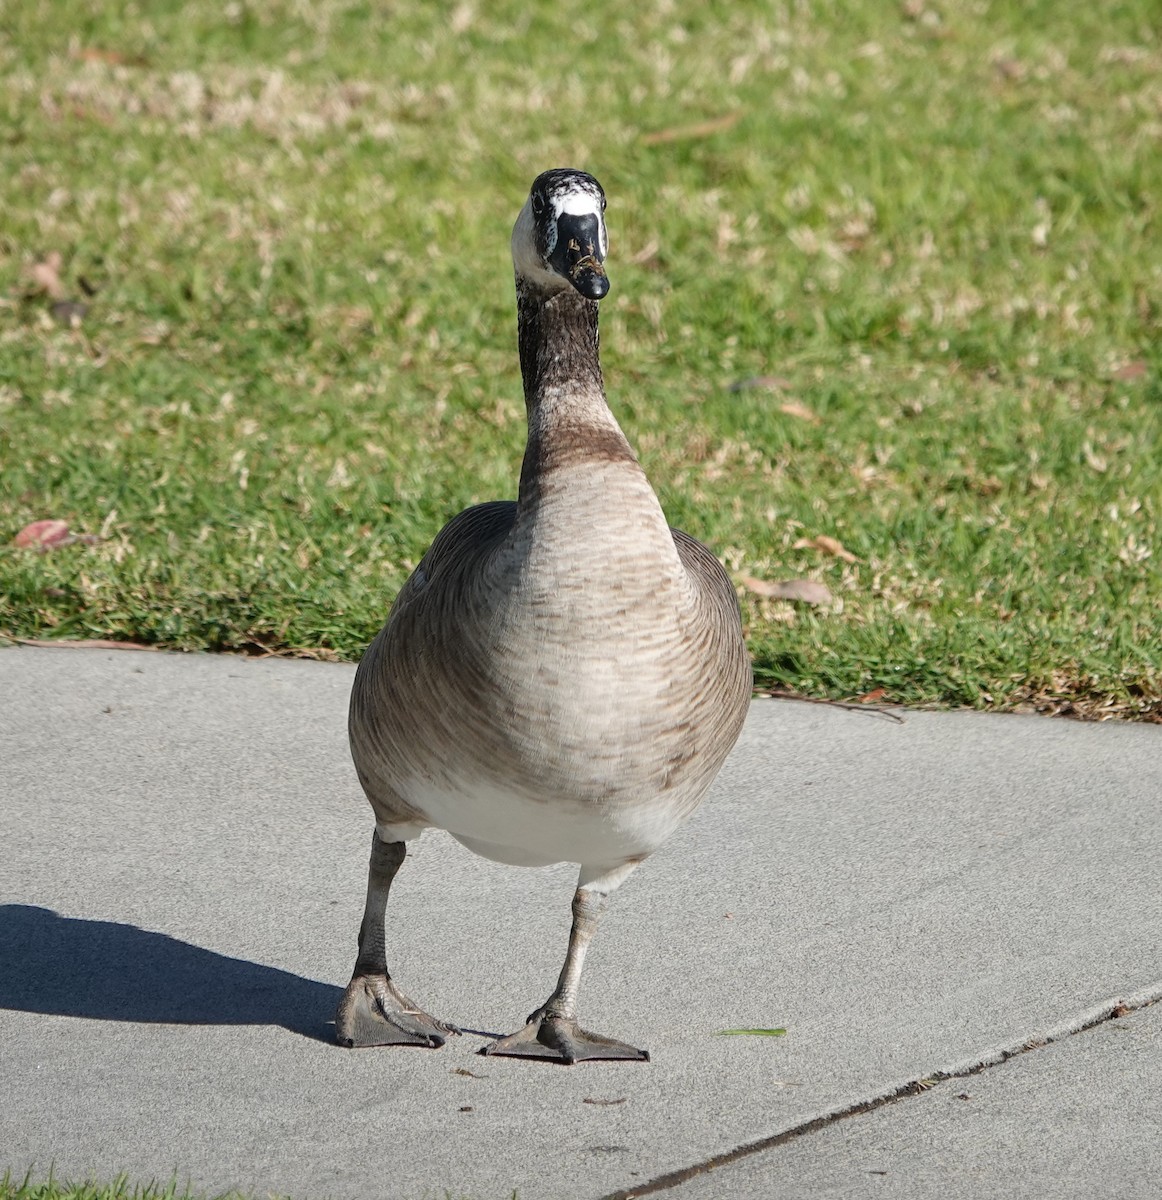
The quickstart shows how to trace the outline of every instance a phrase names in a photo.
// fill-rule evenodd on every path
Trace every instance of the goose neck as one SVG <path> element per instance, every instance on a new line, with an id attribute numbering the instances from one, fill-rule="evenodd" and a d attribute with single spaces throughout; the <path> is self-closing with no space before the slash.
<path id="1" fill-rule="evenodd" d="M 598 303 L 584 298 L 569 287 L 548 295 L 518 279 L 517 283 L 518 345 L 526 404 L 530 411 L 548 396 L 571 392 L 596 392 L 603 395 L 603 384 L 599 358 Z"/>
<path id="2" fill-rule="evenodd" d="M 549 496 L 558 492 L 561 471 L 603 469 L 614 463 L 628 466 L 635 477 L 641 473 L 635 456 L 606 402 L 599 360 L 597 304 L 568 289 L 547 296 L 526 286 L 518 279 L 518 338 L 528 420 L 528 438 L 521 474 L 519 503 L 523 512 L 537 507 Z"/>

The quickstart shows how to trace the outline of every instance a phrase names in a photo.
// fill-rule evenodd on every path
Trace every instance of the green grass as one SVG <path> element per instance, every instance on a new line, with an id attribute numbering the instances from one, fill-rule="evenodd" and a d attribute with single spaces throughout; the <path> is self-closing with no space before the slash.
<path id="1" fill-rule="evenodd" d="M 533 175 L 552 164 L 591 168 L 610 193 L 612 295 L 603 305 L 603 353 L 610 399 L 674 522 L 709 542 L 739 578 L 823 580 L 837 599 L 825 610 L 743 594 L 759 684 L 827 698 L 882 691 L 885 701 L 1162 717 L 1162 227 L 1162 50 L 1154 0 L 948 3 L 587 3 L 391 6 L 364 1 L 111 4 L 32 0 L 0 7 L 0 543 L 0 632 L 27 638 L 115 637 L 174 647 L 359 655 L 439 525 L 467 503 L 513 494 L 524 439 L 507 234 Z M 68 299 L 96 289 L 78 329 L 54 320 L 27 272 L 56 251 Z M 9 547 L 23 524 L 50 515 L 104 539 L 40 554 Z M 836 537 L 855 563 L 795 543 Z"/>
<path id="2" fill-rule="evenodd" d="M 109 1183 L 90 1181 L 76 1183 L 59 1181 L 51 1176 L 35 1182 L 30 1175 L 17 1184 L 8 1173 L 0 1179 L 0 1200 L 198 1200 L 197 1194 L 172 1182 L 164 1186 L 153 1183 L 144 1185 L 130 1184 L 126 1176 L 119 1176 Z M 238 1192 L 220 1195 L 216 1200 L 245 1200 Z"/>
<path id="3" fill-rule="evenodd" d="M 175 1180 L 164 1186 L 156 1183 L 132 1184 L 125 1175 L 119 1175 L 109 1183 L 88 1181 L 78 1183 L 57 1181 L 51 1174 L 47 1179 L 34 1181 L 30 1173 L 19 1183 L 14 1182 L 10 1172 L 0 1177 L 0 1200 L 207 1200 L 201 1194 L 191 1191 L 188 1186 L 179 1188 Z M 428 1193 L 422 1200 L 469 1200 L 446 1191 L 438 1199 L 434 1193 Z M 216 1195 L 212 1200 L 249 1200 L 243 1193 L 229 1192 Z M 518 1194 L 514 1190 L 504 1200 L 519 1200 Z M 264 1200 L 278 1200 L 273 1194 L 268 1194 Z"/>

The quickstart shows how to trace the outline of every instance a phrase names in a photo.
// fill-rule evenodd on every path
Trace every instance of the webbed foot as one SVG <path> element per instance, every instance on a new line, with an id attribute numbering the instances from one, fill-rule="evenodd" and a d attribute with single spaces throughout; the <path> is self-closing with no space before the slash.
<path id="1" fill-rule="evenodd" d="M 441 1048 L 449 1034 L 457 1034 L 461 1031 L 452 1025 L 438 1021 L 425 1012 L 401 992 L 385 974 L 362 975 L 356 974 L 346 989 L 338 1008 L 335 1020 L 337 1043 L 348 1048 L 356 1048 L 386 1045 L 416 1045 L 431 1048 Z"/>
<path id="2" fill-rule="evenodd" d="M 622 1060 L 649 1061 L 649 1052 L 620 1041 L 582 1030 L 575 1019 L 558 1016 L 548 1016 L 538 1012 L 531 1015 L 525 1027 L 482 1048 L 480 1054 L 543 1059 L 568 1065 L 585 1060 Z"/>

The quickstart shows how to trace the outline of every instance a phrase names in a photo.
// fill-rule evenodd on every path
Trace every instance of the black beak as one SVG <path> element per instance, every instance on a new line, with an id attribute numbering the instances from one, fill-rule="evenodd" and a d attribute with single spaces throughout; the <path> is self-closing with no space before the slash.
<path id="1" fill-rule="evenodd" d="M 591 300 L 600 300 L 608 293 L 610 285 L 603 266 L 598 216 L 591 214 L 575 215 L 564 213 L 557 219 L 557 241 L 548 262 L 556 272 L 571 283 L 581 295 Z"/>

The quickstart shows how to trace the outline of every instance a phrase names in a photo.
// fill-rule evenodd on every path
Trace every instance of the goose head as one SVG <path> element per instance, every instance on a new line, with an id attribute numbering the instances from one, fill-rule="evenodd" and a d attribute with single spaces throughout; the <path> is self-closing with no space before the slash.
<path id="1" fill-rule="evenodd" d="M 588 300 L 600 300 L 608 293 L 610 284 L 603 265 L 608 245 L 604 216 L 606 201 L 602 187 L 593 176 L 575 169 L 553 169 L 538 175 L 516 221 L 512 237 L 512 251 L 516 278 L 550 295 L 571 287 Z"/>

